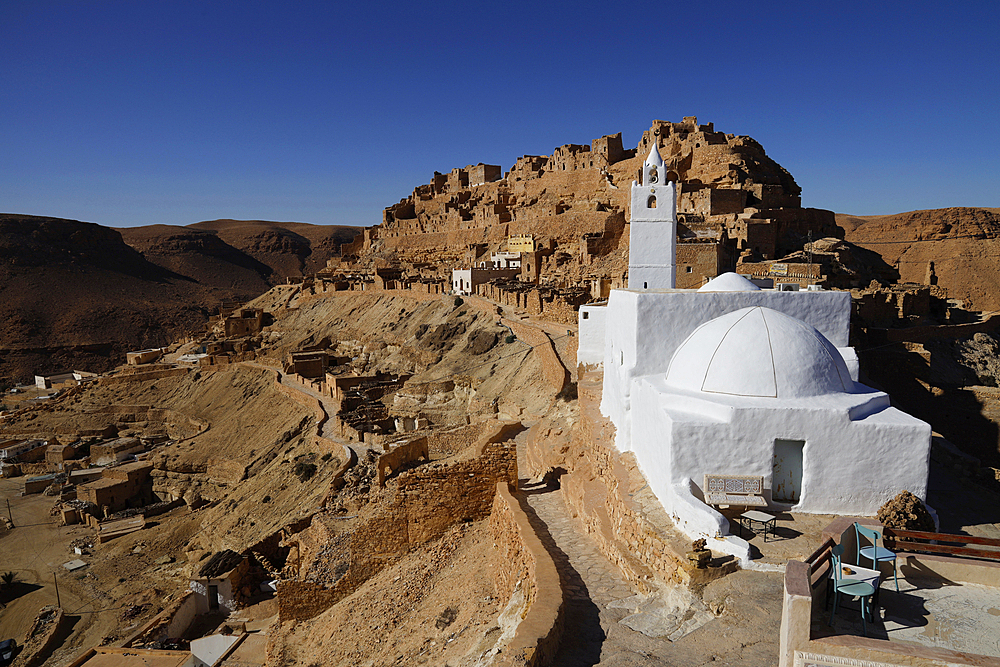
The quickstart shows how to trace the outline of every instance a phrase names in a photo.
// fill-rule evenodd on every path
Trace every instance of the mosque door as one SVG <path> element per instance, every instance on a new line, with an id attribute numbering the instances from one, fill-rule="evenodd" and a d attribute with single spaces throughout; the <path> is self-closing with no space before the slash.
<path id="1" fill-rule="evenodd" d="M 772 497 L 774 501 L 786 503 L 796 503 L 800 500 L 803 471 L 803 455 L 804 441 L 776 439 L 774 445 L 772 487 Z"/>

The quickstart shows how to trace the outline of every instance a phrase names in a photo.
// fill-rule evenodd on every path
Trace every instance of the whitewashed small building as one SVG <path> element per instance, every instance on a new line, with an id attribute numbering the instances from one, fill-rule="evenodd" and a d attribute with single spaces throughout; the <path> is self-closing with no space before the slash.
<path id="1" fill-rule="evenodd" d="M 656 184 L 641 186 L 633 182 L 629 290 L 613 290 L 606 305 L 580 307 L 578 361 L 583 368 L 603 367 L 602 411 L 616 427 L 616 449 L 633 452 L 654 493 L 681 529 L 693 537 L 708 537 L 712 548 L 749 559 L 747 543 L 728 535 L 728 521 L 705 502 L 704 475 L 745 475 L 763 478 L 763 498 L 769 508 L 792 512 L 871 515 L 902 489 L 926 498 L 931 426 L 892 407 L 888 396 L 858 383 L 858 359 L 849 342 L 851 298 L 848 292 L 763 290 L 741 276 L 725 273 L 697 290 L 673 290 L 673 257 L 663 259 L 647 251 L 674 252 L 669 241 L 655 242 L 657 232 L 675 239 L 674 189 L 667 189 L 666 199 L 641 209 Z M 643 173 L 663 173 L 654 146 Z M 645 220 L 636 233 L 636 208 Z"/>
<path id="2" fill-rule="evenodd" d="M 520 274 L 520 269 L 512 268 L 490 268 L 456 269 L 452 271 L 452 289 L 455 294 L 466 295 L 474 295 L 478 286 L 494 280 L 517 278 Z"/>
<path id="3" fill-rule="evenodd" d="M 195 593 L 198 613 L 217 613 L 227 616 L 238 608 L 236 597 L 248 568 L 247 557 L 232 550 L 225 550 L 216 553 L 198 570 L 197 575 L 190 580 L 190 589 Z"/>

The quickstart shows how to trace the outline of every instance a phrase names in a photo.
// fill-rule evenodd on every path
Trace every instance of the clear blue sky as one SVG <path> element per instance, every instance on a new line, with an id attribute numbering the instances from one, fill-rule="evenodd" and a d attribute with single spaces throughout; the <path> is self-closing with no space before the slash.
<path id="1" fill-rule="evenodd" d="M 427 2 L 91 1 L 0 0 L 0 211 L 73 218 L 113 226 L 189 223 L 222 217 L 365 225 L 380 222 L 382 210 L 440 171 L 483 161 L 508 167 L 522 154 L 549 154 L 554 147 L 621 131 L 626 147 L 634 146 L 653 118 L 676 121 L 691 114 L 725 132 L 753 136 L 803 187 L 803 205 L 867 215 L 952 206 L 1000 206 L 1000 2 L 792 2 Z"/>

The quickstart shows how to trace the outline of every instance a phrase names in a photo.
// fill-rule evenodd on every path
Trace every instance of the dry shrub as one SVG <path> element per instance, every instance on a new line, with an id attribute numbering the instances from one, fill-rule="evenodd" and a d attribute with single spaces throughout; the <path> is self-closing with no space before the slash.
<path id="1" fill-rule="evenodd" d="M 921 500 L 909 491 L 904 490 L 891 500 L 886 503 L 878 510 L 877 517 L 884 526 L 901 530 L 908 530 L 932 532 L 936 529 L 933 519 Z"/>

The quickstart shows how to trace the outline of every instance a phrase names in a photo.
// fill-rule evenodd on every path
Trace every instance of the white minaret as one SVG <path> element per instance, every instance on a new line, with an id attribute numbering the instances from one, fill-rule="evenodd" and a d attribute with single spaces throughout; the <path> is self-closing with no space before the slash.
<path id="1" fill-rule="evenodd" d="M 628 289 L 674 288 L 676 284 L 676 183 L 666 181 L 666 171 L 654 138 L 650 153 L 643 164 L 642 183 L 632 182 L 629 251 Z"/>

